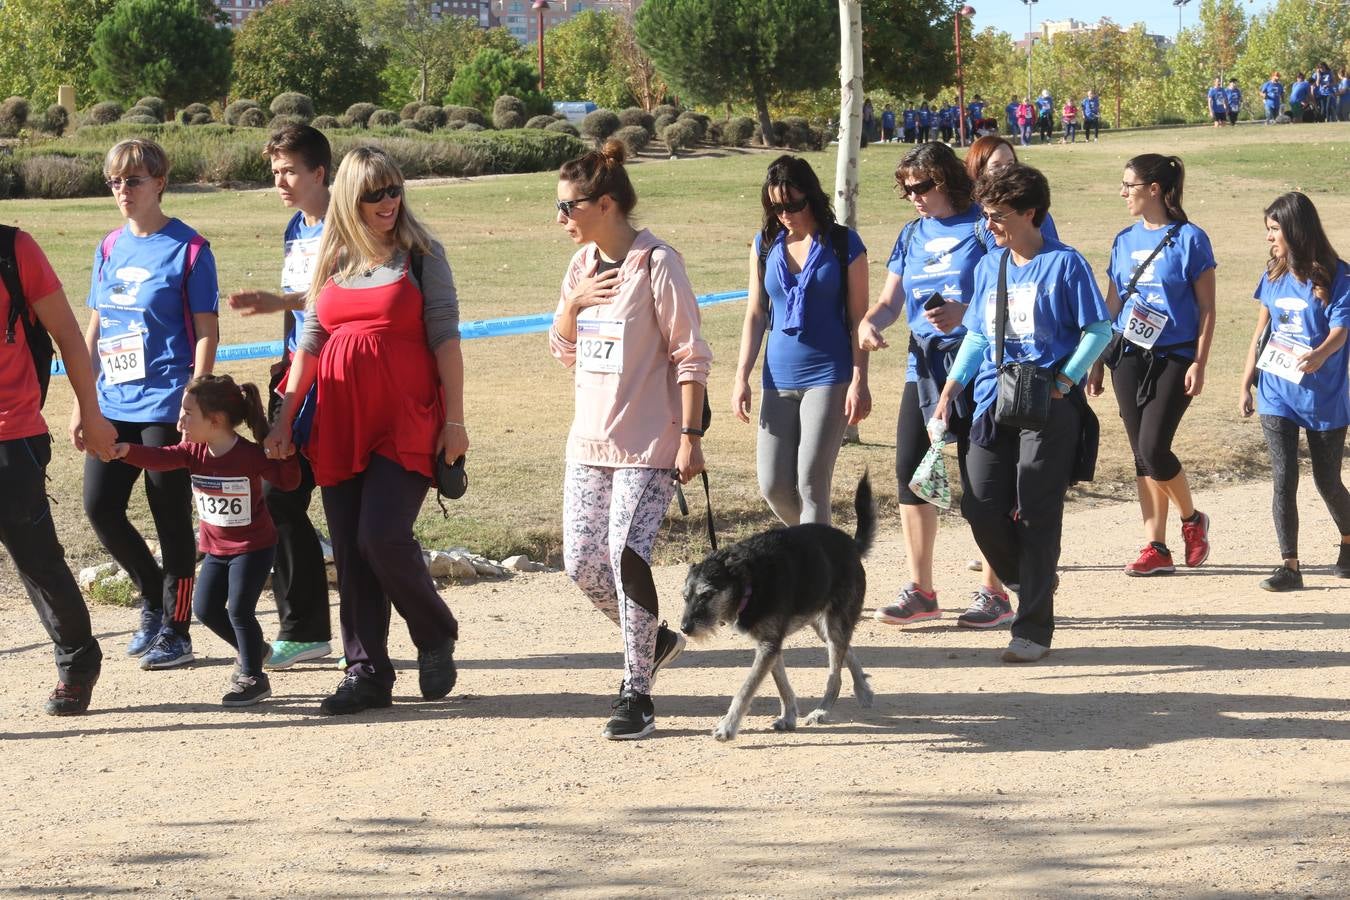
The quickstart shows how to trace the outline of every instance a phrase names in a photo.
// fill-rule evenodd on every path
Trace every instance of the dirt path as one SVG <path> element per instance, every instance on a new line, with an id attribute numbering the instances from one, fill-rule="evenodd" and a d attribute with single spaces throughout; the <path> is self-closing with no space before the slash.
<path id="1" fill-rule="evenodd" d="M 1255 589 L 1273 559 L 1268 486 L 1248 485 L 1206 493 L 1217 546 L 1206 569 L 1163 579 L 1127 580 L 1118 573 L 1139 532 L 1131 505 L 1075 508 L 1067 518 L 1056 649 L 1043 664 L 1017 668 L 996 661 L 1007 632 L 979 634 L 944 625 L 905 633 L 867 620 L 855 641 L 879 697 L 873 710 L 861 711 L 845 689 L 833 723 L 783 736 L 766 731 L 777 700 L 762 695 L 734 745 L 720 745 L 707 736 L 750 660 L 749 648 L 730 635 L 686 654 L 657 684 L 658 735 L 632 746 L 598 739 L 620 666 L 616 631 L 557 573 L 450 590 L 463 630 L 460 691 L 443 703 L 416 703 L 415 657 L 400 621 L 393 628 L 403 671 L 393 709 L 337 721 L 314 713 L 340 676 L 316 664 L 274 676 L 275 699 L 252 711 L 226 713 L 215 706 L 232 663 L 224 645 L 197 626 L 196 647 L 209 658 L 182 672 L 143 673 L 121 655 L 133 613 L 97 607 L 94 619 L 107 656 L 93 714 L 78 720 L 51 720 L 39 712 L 51 679 L 50 653 L 30 608 L 12 595 L 0 604 L 0 895 L 311 896 L 465 895 L 814 897 L 865 896 L 1345 896 L 1350 889 L 1350 584 L 1330 576 L 1332 526 L 1305 478 L 1303 516 L 1309 590 L 1288 596 Z M 955 616 L 975 578 L 961 566 L 974 547 L 964 530 L 945 528 L 940 547 L 942 605 Z M 891 519 L 870 562 L 871 602 L 891 597 L 901 580 L 899 533 Z M 801 636 L 787 659 L 804 704 L 820 692 L 824 651 Z M 660 570 L 662 596 L 674 598 L 683 570 Z"/>

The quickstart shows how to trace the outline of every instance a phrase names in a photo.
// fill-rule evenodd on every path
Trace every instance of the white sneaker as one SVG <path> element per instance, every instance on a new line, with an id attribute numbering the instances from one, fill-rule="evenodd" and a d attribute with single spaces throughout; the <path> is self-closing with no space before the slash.
<path id="1" fill-rule="evenodd" d="M 1036 643 L 1024 638 L 1015 638 L 1010 641 L 1008 646 L 1002 653 L 1002 661 L 1012 663 L 1035 662 L 1041 659 L 1050 652 L 1050 648 Z"/>

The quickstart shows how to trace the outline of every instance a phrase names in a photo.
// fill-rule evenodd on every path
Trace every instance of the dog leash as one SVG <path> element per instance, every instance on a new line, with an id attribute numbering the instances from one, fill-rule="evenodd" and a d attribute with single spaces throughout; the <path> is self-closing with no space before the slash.
<path id="1" fill-rule="evenodd" d="M 718 547 L 711 504 L 709 480 L 706 470 L 700 473 L 705 493 L 706 509 L 706 526 L 711 549 L 715 551 Z M 678 480 L 676 480 L 676 496 L 682 516 L 689 516 L 689 506 Z"/>

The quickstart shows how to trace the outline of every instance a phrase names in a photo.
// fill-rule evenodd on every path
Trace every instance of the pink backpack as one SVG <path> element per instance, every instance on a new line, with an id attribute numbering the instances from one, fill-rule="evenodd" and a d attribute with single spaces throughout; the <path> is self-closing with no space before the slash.
<path id="1" fill-rule="evenodd" d="M 182 298 L 185 323 L 190 346 L 195 350 L 196 338 L 188 293 L 188 280 L 194 268 L 200 251 L 209 244 L 200 234 L 194 234 L 188 243 L 187 260 L 182 279 Z M 103 281 L 103 267 L 110 257 L 113 249 L 125 229 L 120 227 L 106 234 L 100 245 L 100 262 L 98 274 L 98 281 Z"/>

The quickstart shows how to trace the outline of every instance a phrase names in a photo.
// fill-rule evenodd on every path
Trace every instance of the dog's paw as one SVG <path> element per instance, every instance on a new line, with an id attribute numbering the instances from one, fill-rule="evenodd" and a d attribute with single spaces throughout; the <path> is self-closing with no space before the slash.
<path id="1" fill-rule="evenodd" d="M 874 693 L 869 684 L 865 682 L 855 683 L 854 692 L 856 698 L 860 706 L 867 708 L 872 707 L 874 700 Z"/>
<path id="2" fill-rule="evenodd" d="M 712 732 L 712 736 L 719 742 L 727 742 L 735 739 L 737 732 L 736 724 L 725 717 L 724 717 Z"/>
<path id="3" fill-rule="evenodd" d="M 804 719 L 804 724 L 809 725 L 814 725 L 821 724 L 827 721 L 828 717 L 828 711 L 821 708 L 817 708 L 806 715 Z"/>
<path id="4" fill-rule="evenodd" d="M 772 728 L 776 731 L 780 732 L 787 731 L 794 731 L 797 723 L 797 719 L 795 715 L 792 716 L 782 716 L 772 722 Z"/>

